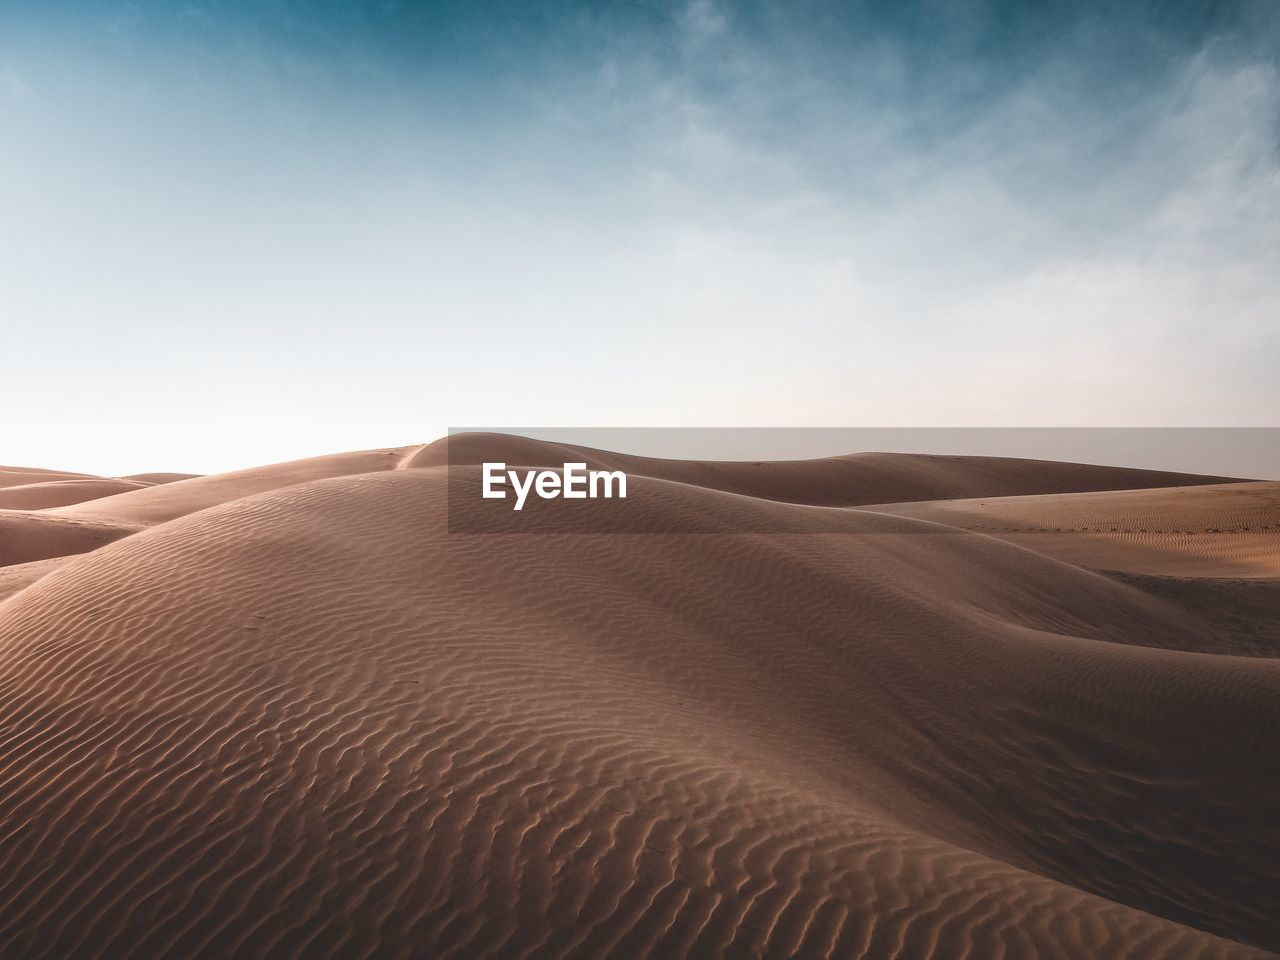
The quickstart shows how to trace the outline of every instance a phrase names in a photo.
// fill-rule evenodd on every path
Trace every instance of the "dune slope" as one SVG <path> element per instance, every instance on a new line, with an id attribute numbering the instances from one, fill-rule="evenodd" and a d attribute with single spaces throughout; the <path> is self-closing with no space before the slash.
<path id="1" fill-rule="evenodd" d="M 91 475 L 36 468 L 12 466 L 0 466 L 0 489 L 16 486 L 47 482 L 58 482 L 71 480 L 102 479 Z"/>
<path id="2" fill-rule="evenodd" d="M 161 523 L 203 509 L 258 493 L 325 478 L 398 468 L 406 454 L 416 451 L 416 447 L 354 452 L 316 457 L 219 474 L 186 478 L 120 493 L 65 507 L 56 512 L 68 518 L 100 519 L 143 525 Z"/>
<path id="3" fill-rule="evenodd" d="M 1251 482 L 1045 496 L 1019 496 L 877 506 L 870 509 L 986 533 L 1072 563 L 1135 574 L 1200 577 L 1251 578 L 1280 578 L 1280 482 Z"/>
<path id="4" fill-rule="evenodd" d="M 155 502 L 152 490 L 117 495 L 110 517 L 155 525 L 54 570 L 0 603 L 0 956 L 851 957 L 1264 957 L 1279 949 L 1280 825 L 1273 808 L 1280 791 L 1280 662 L 1193 652 L 1204 625 L 1196 609 L 982 534 L 906 518 L 748 497 L 679 480 L 638 477 L 633 499 L 594 508 L 699 517 L 721 530 L 771 526 L 779 511 L 815 534 L 612 537 L 540 534 L 537 510 L 522 535 L 448 535 L 443 526 L 448 474 L 404 450 L 393 468 L 284 486 L 163 522 L 208 494 Z"/>
<path id="5" fill-rule="evenodd" d="M 0 567 L 89 552 L 137 531 L 141 527 L 115 521 L 61 517 L 45 511 L 20 511 L 0 510 Z"/>
<path id="6" fill-rule="evenodd" d="M 50 481 L 0 488 L 0 509 L 12 509 L 35 510 L 75 504 L 94 499 L 148 487 L 150 484 L 136 481 L 98 478 Z"/>
<path id="7" fill-rule="evenodd" d="M 406 458 L 406 466 L 475 465 L 486 461 L 525 466 L 559 467 L 566 462 L 583 462 L 593 469 L 622 470 L 629 474 L 664 479 L 757 498 L 814 505 L 845 506 L 955 498 L 990 497 L 1180 486 L 1204 483 L 1240 482 L 1230 478 L 1083 464 L 998 457 L 868 453 L 818 459 L 768 462 L 671 460 L 627 455 L 585 447 L 496 434 L 456 434 L 429 444 Z"/>

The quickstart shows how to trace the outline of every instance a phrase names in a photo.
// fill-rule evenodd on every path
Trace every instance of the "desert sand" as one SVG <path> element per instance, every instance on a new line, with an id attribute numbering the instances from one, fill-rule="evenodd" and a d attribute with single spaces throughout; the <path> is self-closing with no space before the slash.
<path id="1" fill-rule="evenodd" d="M 857 958 L 1261 958 L 1280 954 L 1280 483 L 997 458 L 862 454 L 806 462 L 717 464 L 654 460 L 503 437 L 475 436 L 198 477 L 152 474 L 117 479 L 0 467 L 0 953 L 0 957 Z M 465 511 L 483 459 L 535 466 L 578 460 L 631 474 L 628 500 L 573 503 L 574 512 L 530 509 L 523 533 L 449 534 L 445 509 Z M 605 510 L 672 533 L 612 536 L 589 532 Z"/>

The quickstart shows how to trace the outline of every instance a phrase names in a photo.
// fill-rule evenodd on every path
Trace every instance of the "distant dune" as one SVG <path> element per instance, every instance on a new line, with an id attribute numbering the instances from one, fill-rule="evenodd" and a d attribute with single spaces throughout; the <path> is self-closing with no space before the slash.
<path id="1" fill-rule="evenodd" d="M 0 509 L 12 509 L 31 510 L 69 505 L 146 487 L 148 484 L 127 480 L 91 478 L 51 481 L 11 486 L 0 488 Z"/>
<path id="2" fill-rule="evenodd" d="M 896 502 L 1173 487 L 1214 482 L 1238 482 L 1234 478 L 1011 458 L 880 453 L 862 453 L 822 459 L 774 462 L 688 461 L 636 457 L 565 444 L 551 444 L 519 437 L 489 434 L 458 434 L 426 446 L 410 458 L 406 465 L 419 467 L 501 461 L 520 466 L 558 466 L 567 461 L 580 461 L 598 469 L 618 470 L 757 498 L 812 505 L 851 506 Z"/>
<path id="3" fill-rule="evenodd" d="M 1086 566 L 1136 573 L 1215 577 L 1280 577 L 1280 482 L 1241 483 L 1209 485 L 1080 494 L 951 500 L 933 503 L 884 505 L 873 509 L 990 534 L 1046 554 Z"/>
<path id="4" fill-rule="evenodd" d="M 1280 484 L 1037 461 L 880 454 L 761 464 L 662 461 L 479 434 L 423 445 L 346 454 L 120 490 L 103 479 L 35 470 L 28 485 L 101 483 L 96 498 L 0 512 L 0 721 L 0 957 L 899 958 L 1262 958 L 1280 953 L 1280 646 Z M 574 503 L 583 532 L 605 511 L 624 512 L 656 528 L 726 530 L 708 536 L 563 534 L 566 511 L 530 510 L 523 534 L 448 534 L 445 509 L 468 511 L 481 460 L 535 466 L 579 460 L 631 474 L 627 500 Z M 786 525 L 794 534 L 741 532 Z"/>
<path id="5" fill-rule="evenodd" d="M 90 479 L 98 480 L 103 479 L 84 474 L 80 474 L 34 468 L 7 466 L 0 466 L 0 489 L 10 487 L 49 482 Z"/>
<path id="6" fill-rule="evenodd" d="M 33 511 L 0 509 L 0 565 L 16 564 L 89 552 L 140 529 L 138 526 L 103 520 L 87 520 L 63 517 L 47 511 Z"/>

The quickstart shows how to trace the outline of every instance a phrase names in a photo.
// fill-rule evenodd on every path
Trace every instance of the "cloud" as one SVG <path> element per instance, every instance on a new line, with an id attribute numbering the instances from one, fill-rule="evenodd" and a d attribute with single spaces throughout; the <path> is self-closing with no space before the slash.
<path id="1" fill-rule="evenodd" d="M 215 459 L 197 444 L 179 467 L 213 469 L 281 455 L 412 439 L 456 423 L 510 422 L 513 408 L 541 423 L 1260 423 L 1275 409 L 1280 198 L 1276 150 L 1280 95 L 1275 59 L 1231 22 L 1165 29 L 1141 9 L 1040 23 L 1011 7 L 1003 20 L 980 3 L 962 17 L 935 4 L 718 3 L 651 6 L 521 5 L 519 17 L 400 23 L 391 9 L 351 6 L 340 23 L 296 17 L 238 22 L 236 7 L 202 22 L 149 9 L 116 26 L 120 45 L 53 29 L 73 57 L 3 34 L 0 91 L 39 89 L 40 100 L 0 114 L 8 149 L 0 160 L 0 318 L 13 361 L 0 375 L 0 404 L 17 405 L 53 384 L 65 391 L 19 428 L 39 463 L 69 429 L 109 437 L 159 393 L 175 421 L 190 415 L 220 434 Z M 298 447 L 282 451 L 277 434 L 243 435 L 258 421 L 295 424 Z M 248 385 L 221 398 L 219 384 Z"/>
<path id="2" fill-rule="evenodd" d="M 683 23 L 688 31 L 698 37 L 712 36 L 723 33 L 727 27 L 727 18 L 713 0 L 690 0 L 683 12 Z"/>

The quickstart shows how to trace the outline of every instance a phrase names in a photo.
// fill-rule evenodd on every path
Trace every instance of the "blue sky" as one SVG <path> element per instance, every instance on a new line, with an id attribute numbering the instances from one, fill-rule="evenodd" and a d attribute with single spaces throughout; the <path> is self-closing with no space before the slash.
<path id="1" fill-rule="evenodd" d="M 303 455 L 432 439 L 452 425 L 1275 425 L 1280 402 L 1280 18 L 1273 3 L 638 3 L 60 3 L 0 4 L 0 461 L 114 473 L 153 469 L 218 470 Z"/>

